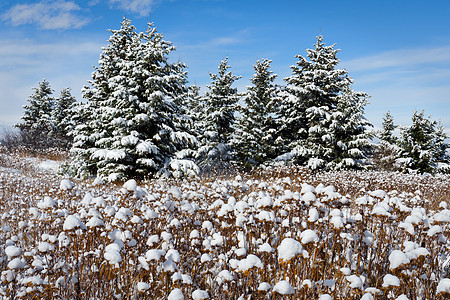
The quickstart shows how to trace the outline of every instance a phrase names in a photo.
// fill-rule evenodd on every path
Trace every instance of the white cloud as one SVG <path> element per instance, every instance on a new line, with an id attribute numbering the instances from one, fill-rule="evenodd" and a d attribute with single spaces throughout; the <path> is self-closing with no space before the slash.
<path id="1" fill-rule="evenodd" d="M 450 46 L 443 46 L 445 47 L 410 49 L 402 49 L 383 52 L 379 54 L 355 59 L 344 62 L 343 63 L 348 69 L 356 72 L 397 67 L 406 67 L 427 64 L 432 64 L 444 62 L 445 63 L 450 63 Z"/>
<path id="2" fill-rule="evenodd" d="M 113 5 L 118 5 L 119 8 L 128 11 L 139 14 L 141 16 L 149 16 L 150 12 L 153 7 L 161 2 L 161 0 L 109 0 L 109 2 Z"/>
<path id="3" fill-rule="evenodd" d="M 92 66 L 96 64 L 103 44 L 99 41 L 71 39 L 67 40 L 57 40 L 53 42 L 39 42 L 31 40 L 10 40 L 0 40 L 0 83 L 0 108 L 0 123 L 13 124 L 19 121 L 23 113 L 22 105 L 26 104 L 28 97 L 32 92 L 32 88 L 36 86 L 45 76 L 57 95 L 62 88 L 68 87 L 72 88 L 72 94 L 81 101 L 81 87 L 87 83 L 93 70 Z"/>
<path id="4" fill-rule="evenodd" d="M 11 8 L 1 16 L 3 20 L 10 21 L 13 26 L 17 26 L 27 24 L 38 24 L 38 26 L 44 29 L 63 29 L 80 28 L 87 24 L 90 21 L 86 18 L 75 13 L 81 9 L 75 2 L 72 1 L 56 0 L 54 1 L 44 1 L 28 4 L 17 4 Z"/>
<path id="5" fill-rule="evenodd" d="M 346 68 L 355 80 L 354 89 L 364 91 L 371 95 L 370 103 L 366 109 L 366 115 L 376 126 L 380 126 L 384 113 L 389 109 L 398 125 L 409 125 L 413 110 L 424 110 L 426 114 L 430 114 L 434 120 L 440 120 L 446 128 L 450 128 L 450 118 L 447 113 L 450 108 L 450 102 L 448 97 L 450 90 L 448 83 L 450 79 L 450 45 L 431 48 L 400 49 L 382 52 L 378 54 L 341 62 L 341 67 Z"/>

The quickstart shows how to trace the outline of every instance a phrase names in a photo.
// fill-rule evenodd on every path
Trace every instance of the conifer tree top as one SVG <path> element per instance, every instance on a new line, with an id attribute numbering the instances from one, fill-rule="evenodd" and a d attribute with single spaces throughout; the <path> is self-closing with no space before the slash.
<path id="1" fill-rule="evenodd" d="M 137 32 L 129 19 L 124 19 L 119 30 L 112 30 L 108 45 L 102 49 L 98 66 L 92 75 L 91 86 L 83 88 L 83 97 L 88 100 L 84 110 L 89 113 L 85 116 L 86 124 L 75 127 L 73 152 L 76 157 L 72 166 L 77 176 L 82 177 L 94 174 L 110 181 L 136 176 L 151 176 L 157 173 L 166 173 L 174 158 L 189 144 L 195 143 L 195 138 L 186 131 L 181 120 L 185 119 L 176 103 L 183 103 L 178 98 L 187 94 L 185 65 L 179 62 L 170 63 L 167 56 L 175 49 L 170 42 L 164 40 L 162 34 L 158 33 L 153 24 L 149 23 L 146 32 Z M 179 166 L 179 162 L 172 164 Z"/>

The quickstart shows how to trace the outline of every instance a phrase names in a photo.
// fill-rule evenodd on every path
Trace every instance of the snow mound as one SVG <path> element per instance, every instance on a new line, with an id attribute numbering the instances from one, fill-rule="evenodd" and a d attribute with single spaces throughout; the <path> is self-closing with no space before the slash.
<path id="1" fill-rule="evenodd" d="M 85 228 L 85 226 L 78 216 L 74 215 L 69 215 L 64 222 L 63 226 L 63 230 L 69 230 L 67 231 L 74 230 L 80 228 Z"/>
<path id="2" fill-rule="evenodd" d="M 127 181 L 126 181 L 123 186 L 127 191 L 132 192 L 136 191 L 137 187 L 137 183 L 136 180 L 132 179 L 131 179 Z"/>
<path id="3" fill-rule="evenodd" d="M 295 293 L 295 291 L 288 281 L 284 280 L 277 282 L 273 289 L 273 291 L 278 293 L 282 295 L 291 295 Z"/>
<path id="4" fill-rule="evenodd" d="M 409 264 L 410 260 L 406 254 L 399 250 L 395 250 L 389 255 L 390 267 L 388 267 L 392 270 L 393 270 L 401 266 L 403 266 Z"/>
<path id="5" fill-rule="evenodd" d="M 238 270 L 244 272 L 252 268 L 258 268 L 262 269 L 263 268 L 263 264 L 262 262 L 256 255 L 250 254 L 244 259 L 239 262 L 238 266 Z"/>
<path id="6" fill-rule="evenodd" d="M 281 260 L 288 261 L 290 260 L 299 254 L 302 253 L 303 247 L 302 249 L 301 243 L 291 238 L 285 238 L 277 248 L 278 252 L 278 259 Z"/>
<path id="7" fill-rule="evenodd" d="M 176 288 L 172 290 L 168 296 L 167 300 L 183 300 L 184 298 L 183 294 L 181 290 L 182 289 Z"/>
<path id="8" fill-rule="evenodd" d="M 400 286 L 400 282 L 399 278 L 395 276 L 390 274 L 386 274 L 383 278 L 383 282 L 382 286 L 386 288 L 392 286 Z"/>
<path id="9" fill-rule="evenodd" d="M 138 282 L 137 284 L 137 288 L 139 292 L 143 292 L 147 291 L 150 287 L 151 286 L 147 283 L 143 282 Z"/>
<path id="10" fill-rule="evenodd" d="M 74 186 L 75 184 L 71 181 L 67 179 L 63 179 L 60 183 L 60 189 L 63 190 L 71 190 Z"/>
<path id="11" fill-rule="evenodd" d="M 319 239 L 315 231 L 310 229 L 307 229 L 301 233 L 301 243 L 303 244 L 307 244 L 312 242 L 316 242 L 320 240 Z"/>
<path id="12" fill-rule="evenodd" d="M 25 268 L 26 265 L 24 261 L 19 258 L 15 258 L 9 262 L 7 266 L 8 268 L 13 270 L 14 269 L 20 269 Z"/>
<path id="13" fill-rule="evenodd" d="M 355 288 L 362 289 L 364 281 L 362 280 L 364 279 L 359 276 L 355 275 L 349 275 L 351 276 L 346 276 L 346 280 L 350 283 L 350 287 L 353 288 Z"/>
<path id="14" fill-rule="evenodd" d="M 197 289 L 192 294 L 192 296 L 193 300 L 196 300 L 209 299 L 209 295 L 208 292 L 203 290 Z"/>
<path id="15" fill-rule="evenodd" d="M 37 203 L 37 207 L 41 209 L 50 209 L 54 207 L 57 203 L 58 202 L 54 200 L 50 197 L 46 196 L 42 200 Z"/>
<path id="16" fill-rule="evenodd" d="M 450 294 L 450 279 L 448 278 L 444 278 L 439 281 L 436 292 L 438 294 L 442 293 L 446 294 Z"/>
<path id="17" fill-rule="evenodd" d="M 258 291 L 269 291 L 271 289 L 271 285 L 270 284 L 266 282 L 261 282 L 263 283 L 260 283 L 258 287 Z"/>
<path id="18" fill-rule="evenodd" d="M 22 252 L 21 248 L 20 248 L 16 246 L 9 246 L 5 248 L 5 252 L 8 257 L 10 258 L 14 257 L 19 256 L 23 253 Z"/>

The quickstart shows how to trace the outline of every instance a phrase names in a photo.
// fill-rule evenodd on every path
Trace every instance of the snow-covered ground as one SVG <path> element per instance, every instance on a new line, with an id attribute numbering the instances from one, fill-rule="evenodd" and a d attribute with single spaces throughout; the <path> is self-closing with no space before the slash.
<path id="1" fill-rule="evenodd" d="M 202 179 L 187 181 L 163 179 L 145 182 L 129 181 L 121 185 L 104 184 L 99 180 L 80 181 L 62 177 L 55 172 L 61 162 L 0 153 L 0 298 L 11 299 L 32 297 L 70 299 L 134 299 L 140 297 L 151 299 L 271 299 L 277 296 L 292 299 L 447 299 L 450 294 L 450 243 L 449 176 L 426 176 L 368 172 L 311 173 L 298 168 L 269 170 L 260 174 L 235 174 L 229 177 Z"/>

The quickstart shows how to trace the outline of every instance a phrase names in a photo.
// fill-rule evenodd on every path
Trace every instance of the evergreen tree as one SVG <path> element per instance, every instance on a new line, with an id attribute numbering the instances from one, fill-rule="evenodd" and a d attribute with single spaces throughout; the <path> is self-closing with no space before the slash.
<path id="1" fill-rule="evenodd" d="M 181 124 L 189 134 L 191 134 L 196 140 L 200 140 L 203 135 L 204 122 L 203 117 L 203 100 L 204 100 L 202 96 L 199 95 L 200 87 L 195 84 L 188 87 L 186 93 L 178 96 L 174 101 L 178 107 L 180 111 Z M 178 157 L 194 161 L 197 159 L 198 151 L 198 142 L 183 150 L 177 153 Z"/>
<path id="2" fill-rule="evenodd" d="M 365 133 L 365 127 L 369 125 L 363 118 L 362 113 L 367 98 L 366 94 L 353 92 L 350 87 L 353 81 L 349 76 L 346 70 L 335 68 L 339 62 L 337 55 L 338 49 L 333 49 L 335 45 L 327 46 L 323 43 L 323 37 L 319 35 L 313 49 L 306 49 L 309 60 L 300 55 L 295 56 L 299 59 L 296 65 L 292 66 L 292 76 L 285 78 L 287 85 L 282 95 L 283 99 L 281 107 L 280 126 L 279 134 L 282 145 L 281 151 L 285 153 L 276 160 L 287 160 L 293 163 L 306 165 L 313 169 L 349 167 L 355 167 L 359 166 L 360 159 L 364 157 L 367 149 L 367 144 L 361 140 Z M 357 106 L 351 109 L 351 115 L 341 109 L 349 106 L 350 102 Z M 354 131 L 345 138 L 340 131 L 349 131 Z M 349 121 L 345 118 L 351 118 L 353 123 L 350 127 L 345 124 Z M 348 140 L 349 136 L 354 140 Z"/>
<path id="3" fill-rule="evenodd" d="M 59 97 L 55 99 L 54 106 L 52 113 L 52 121 L 53 125 L 52 128 L 51 135 L 57 144 L 64 148 L 69 147 L 72 141 L 68 133 L 73 130 L 72 118 L 73 108 L 76 102 L 75 97 L 71 95 L 70 88 L 66 88 L 61 90 Z"/>
<path id="4" fill-rule="evenodd" d="M 368 96 L 366 93 L 353 91 L 350 86 L 346 86 L 338 97 L 337 107 L 331 115 L 331 124 L 329 129 L 329 133 L 331 142 L 329 148 L 332 150 L 328 158 L 326 165 L 326 169 L 356 168 L 367 164 L 367 157 L 372 154 L 373 148 L 368 139 L 370 135 L 367 131 L 367 127 L 372 127 L 372 125 L 364 116 L 364 108 L 368 102 Z"/>
<path id="5" fill-rule="evenodd" d="M 52 122 L 51 119 L 52 111 L 54 103 L 54 99 L 52 96 L 53 90 L 50 86 L 49 82 L 45 79 L 39 83 L 38 88 L 33 88 L 34 92 L 28 99 L 29 105 L 23 106 L 24 110 L 24 114 L 22 118 L 23 122 L 15 125 L 22 130 L 37 131 L 50 131 Z"/>
<path id="6" fill-rule="evenodd" d="M 247 87 L 247 91 L 243 99 L 245 106 L 240 109 L 241 116 L 237 124 L 232 143 L 236 153 L 237 158 L 240 162 L 258 165 L 276 157 L 276 125 L 275 121 L 276 117 L 276 110 L 278 103 L 277 89 L 274 83 L 276 76 L 270 69 L 271 60 L 264 59 L 258 60 L 254 66 L 255 73 L 251 81 L 252 85 Z"/>
<path id="7" fill-rule="evenodd" d="M 446 134 L 443 126 L 440 122 L 436 124 L 434 135 L 435 145 L 434 157 L 435 156 L 438 165 L 437 167 L 437 171 L 442 171 L 448 173 L 450 172 L 450 156 L 448 150 L 450 146 L 446 141 L 449 137 Z"/>
<path id="8" fill-rule="evenodd" d="M 22 138 L 24 139 L 24 143 L 31 147 L 42 148 L 49 146 L 48 135 L 51 130 L 53 125 L 52 118 L 52 110 L 54 106 L 53 90 L 47 80 L 43 79 L 39 84 L 37 88 L 33 88 L 34 92 L 28 99 L 28 105 L 23 106 L 24 110 L 24 114 L 22 117 L 23 122 L 15 125 L 15 127 L 19 128 L 22 134 Z"/>
<path id="9" fill-rule="evenodd" d="M 151 176 L 156 173 L 165 174 L 171 169 L 195 169 L 196 166 L 190 163 L 185 164 L 177 154 L 189 145 L 195 143 L 195 138 L 184 130 L 180 109 L 174 102 L 180 95 L 186 95 L 186 78 L 185 65 L 181 63 L 168 63 L 168 56 L 174 49 L 172 43 L 163 40 L 163 36 L 150 23 L 146 32 L 137 33 L 130 20 L 124 19 L 119 30 L 111 30 L 112 35 L 100 56 L 99 66 L 95 68 L 90 85 L 83 90 L 83 97 L 88 100 L 83 110 L 88 113 L 86 123 L 78 126 L 74 129 L 74 144 L 72 151 L 75 157 L 72 168 L 78 176 L 83 177 L 95 174 L 110 181 L 114 181 L 131 177 L 140 177 Z"/>
<path id="10" fill-rule="evenodd" d="M 398 146 L 399 141 L 394 132 L 398 126 L 394 124 L 394 120 L 392 116 L 388 110 L 383 119 L 382 124 L 382 128 L 377 134 L 381 142 L 376 146 L 376 149 L 374 159 L 375 166 L 381 169 L 390 171 L 395 170 L 399 167 L 396 162 L 399 157 L 401 150 Z"/>
<path id="11" fill-rule="evenodd" d="M 402 150 L 402 156 L 400 160 L 404 167 L 422 173 L 426 172 L 433 173 L 438 169 L 440 163 L 448 164 L 449 158 L 446 151 L 449 146 L 445 142 L 446 136 L 443 131 L 443 127 L 436 121 L 431 121 L 429 116 L 428 118 L 424 117 L 424 112 L 423 110 L 419 112 L 414 111 L 412 119 L 412 125 L 402 129 L 402 139 L 400 143 Z"/>
<path id="12" fill-rule="evenodd" d="M 398 126 L 394 124 L 394 120 L 392 116 L 389 111 L 387 111 L 382 121 L 382 129 L 379 133 L 378 135 L 381 141 L 383 141 L 390 144 L 395 144 L 398 142 L 398 138 L 393 134 L 395 130 Z"/>
<path id="13" fill-rule="evenodd" d="M 204 165 L 216 165 L 230 160 L 230 150 L 231 152 L 230 141 L 234 128 L 236 106 L 240 96 L 236 88 L 231 87 L 234 82 L 241 77 L 233 75 L 229 70 L 228 57 L 220 62 L 217 74 L 210 74 L 211 84 L 207 86 L 208 90 L 205 96 L 204 103 L 204 121 L 203 136 L 201 141 L 201 145 L 198 156 Z"/>
<path id="14" fill-rule="evenodd" d="M 182 110 L 182 114 L 187 117 L 185 121 L 187 128 L 197 137 L 202 135 L 201 131 L 203 122 L 203 114 L 204 104 L 203 102 L 204 98 L 200 94 L 200 87 L 195 84 L 188 87 L 187 94 L 179 98 L 176 103 Z"/>

